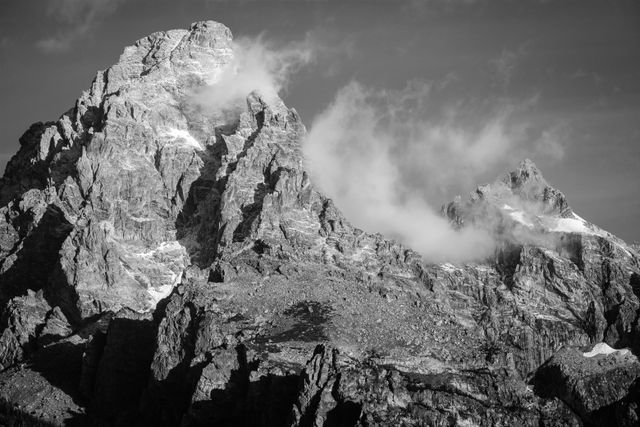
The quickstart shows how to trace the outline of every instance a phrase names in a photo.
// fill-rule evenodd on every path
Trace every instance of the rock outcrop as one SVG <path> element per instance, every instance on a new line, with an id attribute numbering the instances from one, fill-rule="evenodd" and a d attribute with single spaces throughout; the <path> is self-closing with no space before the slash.
<path id="1" fill-rule="evenodd" d="M 640 268 L 636 249 L 574 214 L 563 194 L 549 185 L 532 162 L 526 161 L 506 177 L 444 207 L 444 212 L 457 226 L 480 225 L 491 231 L 501 243 L 493 258 L 463 265 L 427 263 L 414 251 L 388 239 L 353 228 L 329 199 L 315 189 L 305 169 L 300 145 L 306 131 L 298 114 L 279 100 L 252 91 L 241 104 L 213 112 L 194 103 L 194 93 L 215 81 L 234 56 L 230 30 L 216 22 L 199 22 L 189 29 L 154 33 L 126 49 L 117 64 L 97 75 L 92 85 L 58 121 L 33 125 L 20 140 L 21 148 L 9 164 L 0 184 L 0 378 L 3 415 L 8 420 L 62 424 L 193 426 L 206 424 L 263 426 L 358 425 L 636 425 L 640 342 Z M 630 350 L 591 357 L 583 356 L 597 343 Z M 48 404 L 41 390 L 57 398 Z"/>
<path id="2" fill-rule="evenodd" d="M 563 348 L 541 367 L 536 374 L 536 386 L 541 395 L 558 397 L 567 403 L 578 415 L 596 425 L 613 424 L 614 419 L 621 425 L 636 425 L 639 421 L 637 410 L 637 390 L 640 374 L 640 363 L 637 357 L 628 350 L 614 350 L 606 344 L 599 343 L 591 352 L 582 353 L 572 348 Z"/>

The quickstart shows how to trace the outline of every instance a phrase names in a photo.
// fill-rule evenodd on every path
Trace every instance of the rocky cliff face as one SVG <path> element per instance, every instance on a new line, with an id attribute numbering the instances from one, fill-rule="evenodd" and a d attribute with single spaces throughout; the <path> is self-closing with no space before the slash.
<path id="1" fill-rule="evenodd" d="M 0 302 L 2 310 L 0 345 L 0 393 L 4 422 L 92 425 L 414 425 L 638 425 L 640 269 L 637 250 L 574 214 L 561 192 L 549 186 L 533 163 L 526 161 L 506 177 L 444 207 L 444 213 L 460 228 L 471 222 L 486 227 L 502 242 L 494 258 L 468 265 L 427 264 L 413 251 L 385 238 L 352 228 L 328 198 L 316 191 L 304 168 L 300 145 L 306 131 L 296 111 L 254 92 L 232 113 L 201 110 L 190 101 L 195 90 L 213 83 L 233 56 L 230 30 L 215 22 L 199 22 L 188 29 L 153 34 L 126 48 L 117 65 L 97 74 L 92 85 L 58 121 L 34 124 L 20 140 L 21 148 L 8 165 L 0 186 Z M 625 353 L 602 351 L 604 343 Z"/>

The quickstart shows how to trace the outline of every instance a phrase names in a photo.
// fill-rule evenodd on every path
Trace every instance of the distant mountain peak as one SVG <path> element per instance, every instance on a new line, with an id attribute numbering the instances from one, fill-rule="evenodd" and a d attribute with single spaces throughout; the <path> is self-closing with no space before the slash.
<path id="1" fill-rule="evenodd" d="M 565 245 L 564 236 L 569 235 L 602 238 L 610 242 L 626 255 L 635 250 L 620 239 L 577 215 L 569 205 L 564 194 L 549 184 L 533 161 L 525 159 L 513 170 L 496 179 L 493 183 L 479 186 L 472 192 L 467 200 L 457 197 L 442 208 L 442 213 L 458 228 L 472 225 L 486 230 L 495 237 L 497 244 L 508 243 L 519 245 L 533 244 L 558 249 Z"/>
<path id="2" fill-rule="evenodd" d="M 484 200 L 495 204 L 504 203 L 527 204 L 527 210 L 531 210 L 537 213 L 567 217 L 572 216 L 573 212 L 564 194 L 549 184 L 533 161 L 526 159 L 519 163 L 518 167 L 499 178 L 492 183 L 479 186 L 470 196 L 472 203 Z"/>

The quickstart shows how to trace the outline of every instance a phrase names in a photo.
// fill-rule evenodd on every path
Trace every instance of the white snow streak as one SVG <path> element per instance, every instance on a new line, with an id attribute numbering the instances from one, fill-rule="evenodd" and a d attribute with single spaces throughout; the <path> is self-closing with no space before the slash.
<path id="1" fill-rule="evenodd" d="M 204 149 L 200 143 L 186 130 L 174 128 L 169 128 L 164 134 L 163 136 L 167 136 L 175 140 L 183 140 L 184 145 L 193 147 L 200 151 Z"/>
<path id="2" fill-rule="evenodd" d="M 548 229 L 549 231 L 573 233 L 592 234 L 594 235 L 599 234 L 587 227 L 587 223 L 583 220 L 575 218 L 557 218 L 554 225 Z"/>
<path id="3" fill-rule="evenodd" d="M 600 355 L 608 355 L 619 352 L 622 356 L 631 352 L 627 349 L 614 349 L 605 343 L 597 343 L 590 352 L 583 353 L 583 356 L 589 358 L 594 357 Z"/>

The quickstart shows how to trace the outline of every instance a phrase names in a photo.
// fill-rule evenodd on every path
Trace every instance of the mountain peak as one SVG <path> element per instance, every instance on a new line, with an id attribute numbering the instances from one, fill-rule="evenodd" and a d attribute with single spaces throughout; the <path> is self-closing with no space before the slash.
<path id="1" fill-rule="evenodd" d="M 548 184 L 539 168 L 530 159 L 525 159 L 512 171 L 507 173 L 492 183 L 479 186 L 465 202 L 459 197 L 442 207 L 442 212 L 456 227 L 461 228 L 470 224 L 486 230 L 495 237 L 496 241 L 520 244 L 533 244 L 545 246 L 564 245 L 563 237 L 549 239 L 543 236 L 554 233 L 601 237 L 613 243 L 625 253 L 629 253 L 629 246 L 610 233 L 590 223 L 575 213 L 569 205 L 563 193 Z"/>
<path id="2" fill-rule="evenodd" d="M 514 198 L 529 206 L 529 208 L 544 214 L 556 215 L 564 217 L 571 216 L 573 213 L 563 193 L 550 185 L 534 162 L 529 159 L 523 159 L 516 169 L 507 173 L 492 184 L 479 187 L 475 192 L 482 198 L 492 199 L 496 201 L 507 202 Z"/>
<path id="3" fill-rule="evenodd" d="M 125 48 L 117 63 L 104 72 L 99 72 L 96 79 L 99 83 L 104 80 L 106 93 L 114 93 L 129 86 L 138 81 L 157 84 L 166 88 L 188 86 L 198 82 L 210 84 L 222 68 L 232 61 L 233 55 L 231 31 L 225 25 L 212 21 L 202 21 L 192 24 L 188 30 L 180 29 L 157 32 L 138 40 L 132 45 Z"/>
<path id="4" fill-rule="evenodd" d="M 524 183 L 533 181 L 535 182 L 547 184 L 540 170 L 533 161 L 527 158 L 520 162 L 517 168 L 513 171 L 509 172 L 503 180 L 505 183 L 509 184 L 513 187 L 521 187 Z"/>
<path id="5" fill-rule="evenodd" d="M 524 159 L 514 170 L 507 173 L 490 184 L 480 185 L 471 193 L 468 201 L 464 202 L 459 198 L 444 206 L 442 211 L 457 227 L 470 222 L 482 226 L 491 227 L 496 224 L 493 218 L 496 212 L 501 212 L 505 210 L 521 212 L 525 215 L 564 218 L 574 218 L 574 214 L 563 193 L 553 187 L 546 181 L 538 167 L 529 159 Z"/>

